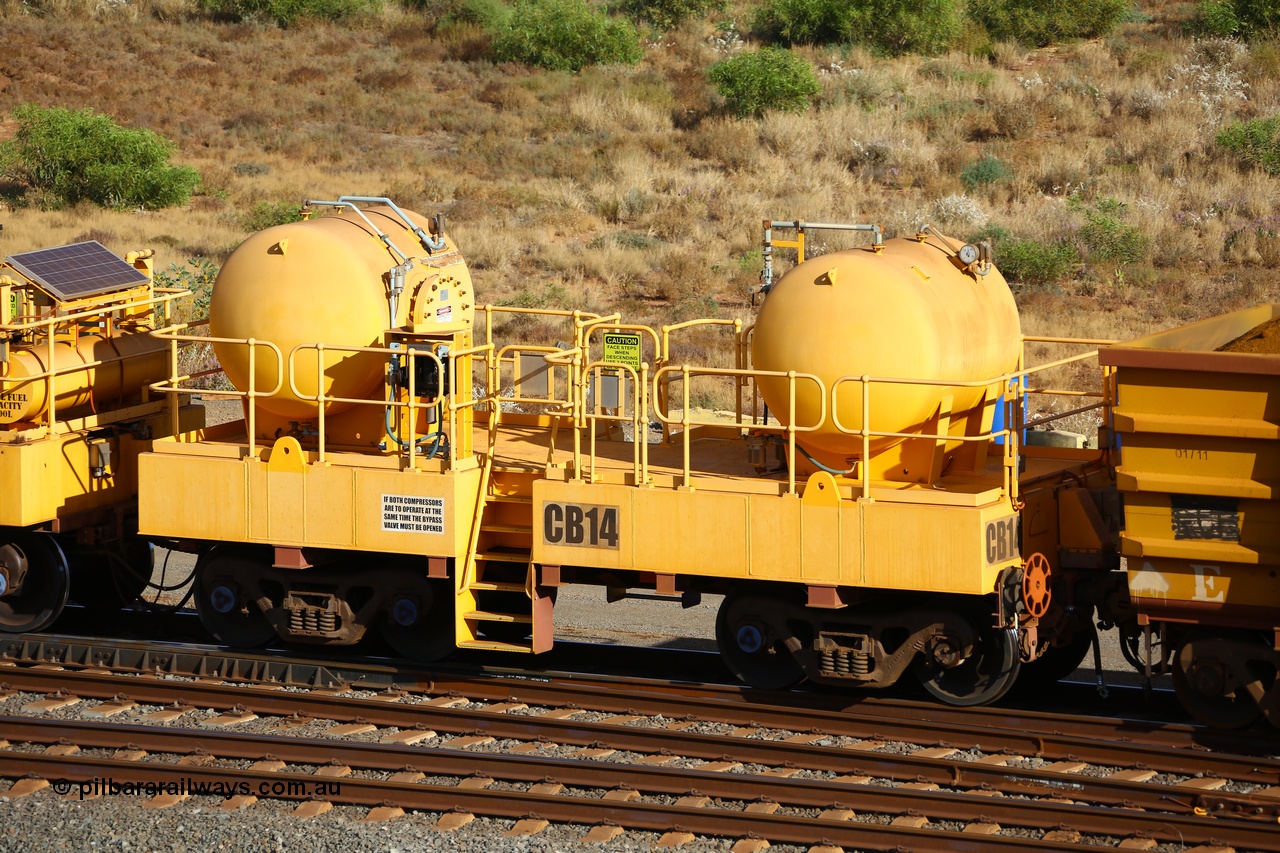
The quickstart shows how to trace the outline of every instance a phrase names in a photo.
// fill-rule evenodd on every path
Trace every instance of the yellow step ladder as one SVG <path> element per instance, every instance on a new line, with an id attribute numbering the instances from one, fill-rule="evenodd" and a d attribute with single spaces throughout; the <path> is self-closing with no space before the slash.
<path id="1" fill-rule="evenodd" d="M 494 468 L 491 456 L 486 459 L 466 562 L 457 577 L 455 607 L 456 642 L 458 647 L 522 653 L 539 653 L 551 650 L 554 638 L 552 599 L 537 586 L 536 568 L 531 561 L 533 534 L 532 484 L 537 475 L 526 468 Z"/>

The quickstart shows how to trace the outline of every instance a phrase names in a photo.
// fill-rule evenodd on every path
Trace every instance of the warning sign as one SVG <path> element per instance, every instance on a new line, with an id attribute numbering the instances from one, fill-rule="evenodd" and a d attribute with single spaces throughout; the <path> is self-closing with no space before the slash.
<path id="1" fill-rule="evenodd" d="M 603 345 L 602 361 L 626 365 L 630 367 L 638 373 L 640 369 L 642 356 L 641 337 L 640 333 L 626 332 L 610 332 L 602 335 Z"/>
<path id="2" fill-rule="evenodd" d="M 444 534 L 444 511 L 445 503 L 444 498 L 395 495 L 382 494 L 382 530 L 392 532 L 406 532 L 436 534 Z"/>

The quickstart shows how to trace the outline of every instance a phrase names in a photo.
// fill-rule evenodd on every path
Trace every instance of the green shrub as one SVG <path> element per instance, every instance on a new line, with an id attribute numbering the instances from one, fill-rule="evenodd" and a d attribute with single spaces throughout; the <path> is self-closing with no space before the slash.
<path id="1" fill-rule="evenodd" d="M 1242 24 L 1235 12 L 1234 5 L 1228 0 L 1202 0 L 1197 7 L 1197 19 L 1195 28 L 1203 35 L 1223 37 L 1228 37 L 1238 32 Z"/>
<path id="2" fill-rule="evenodd" d="M 216 264 L 208 258 L 201 256 L 188 259 L 187 266 L 180 266 L 176 263 L 171 263 L 168 270 L 157 271 L 152 275 L 155 286 L 189 289 L 192 293 L 191 301 L 183 312 L 185 316 L 176 318 L 183 321 L 190 321 L 207 317 L 213 287 L 220 270 Z"/>
<path id="3" fill-rule="evenodd" d="M 768 0 L 755 11 L 751 21 L 752 28 L 767 39 L 787 44 L 822 44 L 842 42 L 848 40 L 856 12 L 853 4 L 839 0 Z"/>
<path id="4" fill-rule="evenodd" d="M 767 47 L 754 52 L 745 53 L 712 65 L 708 72 L 709 77 L 724 98 L 729 109 L 738 116 L 761 115 L 768 110 L 776 110 L 797 112 L 807 110 L 821 90 L 821 86 L 810 63 L 787 50 Z"/>
<path id="5" fill-rule="evenodd" d="M 1119 218 L 1126 206 L 1112 198 L 1102 198 L 1093 206 L 1085 206 L 1072 199 L 1069 206 L 1085 215 L 1086 223 L 1079 231 L 1080 240 L 1089 251 L 1090 259 L 1102 261 L 1114 261 L 1122 264 L 1135 263 L 1145 260 L 1150 250 L 1150 240 L 1137 226 L 1127 225 Z"/>
<path id="6" fill-rule="evenodd" d="M 639 20 L 644 21 L 665 32 L 674 29 L 687 20 L 694 18 L 700 18 L 712 11 L 719 11 L 725 8 L 727 0 L 623 0 L 620 7 L 623 12 Z"/>
<path id="7" fill-rule="evenodd" d="M 238 21 L 260 19 L 270 20 L 282 27 L 289 27 L 301 20 L 308 19 L 342 22 L 379 13 L 383 7 L 383 0 L 198 0 L 200 11 L 215 17 Z"/>
<path id="8" fill-rule="evenodd" d="M 552 70 L 577 71 L 589 65 L 614 63 L 635 64 L 642 58 L 643 52 L 635 29 L 628 21 L 609 17 L 603 10 L 593 8 L 584 0 L 516 0 L 509 24 L 497 33 L 492 49 L 498 61 L 516 62 Z"/>
<path id="9" fill-rule="evenodd" d="M 1273 0 L 1233 0 L 1232 5 L 1239 21 L 1241 33 L 1251 38 L 1262 38 L 1280 34 L 1280 6 Z"/>
<path id="10" fill-rule="evenodd" d="M 1280 175 L 1280 115 L 1264 119 L 1256 119 L 1232 124 L 1219 133 L 1216 140 L 1218 145 L 1230 151 L 1244 164 L 1258 167 L 1273 175 Z"/>
<path id="11" fill-rule="evenodd" d="M 201 178 L 192 167 L 169 165 L 168 160 L 176 151 L 175 144 L 147 129 L 129 129 L 118 126 L 110 117 L 85 109 L 76 111 L 25 104 L 12 111 L 18 126 L 14 137 L 0 145 L 0 172 L 36 192 L 47 206 L 71 205 L 84 201 L 111 208 L 160 208 L 186 204 Z"/>
<path id="12" fill-rule="evenodd" d="M 990 155 L 985 155 L 980 159 L 970 163 L 961 169 L 960 180 L 967 191 L 974 191 L 980 187 L 1006 180 L 1010 174 L 1007 167 L 998 159 Z"/>
<path id="13" fill-rule="evenodd" d="M 1263 39 L 1280 34 L 1280 6 L 1273 0 L 1203 0 L 1197 6 L 1197 16 L 1192 28 L 1203 35 L 1227 37 L 1234 35 Z"/>
<path id="14" fill-rule="evenodd" d="M 969 0 L 967 10 L 970 17 L 983 26 L 994 41 L 1016 41 L 1026 45 L 1043 46 L 1069 39 L 1090 38 L 1107 35 L 1121 23 L 1129 8 L 1129 0 L 1076 0 L 1072 2 L 1045 2 L 1041 0 Z"/>
<path id="15" fill-rule="evenodd" d="M 1030 240 L 1018 240 L 996 248 L 996 264 L 1007 280 L 1029 286 L 1042 287 L 1065 278 L 1079 261 L 1078 253 L 1069 242 L 1062 240 L 1046 243 Z"/>
<path id="16" fill-rule="evenodd" d="M 255 204 L 250 212 L 240 217 L 240 225 L 247 231 L 254 232 L 278 225 L 301 221 L 302 217 L 301 208 L 297 203 L 284 201 L 276 202 L 270 202 L 262 201 Z"/>
<path id="17" fill-rule="evenodd" d="M 490 32 L 499 32 L 509 25 L 512 14 L 512 8 L 502 0 L 459 0 L 442 19 L 441 26 L 445 28 L 460 24 L 472 24 Z"/>
<path id="18" fill-rule="evenodd" d="M 982 228 L 966 237 L 965 242 L 975 244 L 990 240 L 994 245 L 1013 240 L 1013 234 L 1008 228 L 993 221 L 989 221 Z"/>
<path id="19" fill-rule="evenodd" d="M 878 52 L 893 55 L 908 53 L 934 54 L 945 50 L 953 44 L 961 33 L 961 18 L 957 0 L 788 0 L 767 0 L 753 15 L 752 27 L 765 38 L 787 44 L 822 44 L 852 42 L 864 44 Z"/>

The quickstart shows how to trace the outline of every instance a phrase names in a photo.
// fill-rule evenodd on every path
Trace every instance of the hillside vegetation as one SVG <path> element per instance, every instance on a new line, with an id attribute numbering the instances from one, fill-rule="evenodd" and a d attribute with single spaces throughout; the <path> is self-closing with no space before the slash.
<path id="1" fill-rule="evenodd" d="M 80 239 L 98 239 L 114 249 L 156 248 L 161 269 L 201 257 L 218 264 L 251 230 L 291 217 L 302 199 L 382 194 L 420 212 L 441 212 L 474 267 L 484 301 L 614 311 L 651 324 L 704 315 L 748 317 L 747 289 L 759 275 L 762 218 L 880 222 L 892 236 L 932 223 L 961 239 L 991 238 L 1001 267 L 1015 284 L 1028 333 L 1122 338 L 1280 296 L 1275 270 L 1280 254 L 1280 47 L 1266 2 L 1214 0 L 1199 5 L 1091 0 L 1051 18 L 1032 0 L 887 0 L 872 7 L 838 0 L 628 0 L 613 8 L 575 0 L 188 0 L 2 0 L 6 48 L 0 60 L 0 140 L 13 137 L 35 104 L 142 130 L 174 180 L 200 175 L 160 205 L 115 192 L 102 208 L 88 191 L 66 198 L 34 185 L 9 146 L 4 147 L 0 247 L 5 254 Z M 819 250 L 843 245 L 821 237 Z"/>

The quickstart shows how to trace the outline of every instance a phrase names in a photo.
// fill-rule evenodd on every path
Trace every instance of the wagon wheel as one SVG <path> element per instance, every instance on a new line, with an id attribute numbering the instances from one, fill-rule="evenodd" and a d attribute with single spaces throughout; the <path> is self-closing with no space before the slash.
<path id="1" fill-rule="evenodd" d="M 1051 587 L 1052 569 L 1048 559 L 1037 551 L 1028 557 L 1023 568 L 1023 578 L 1021 587 L 1022 599 L 1028 615 L 1037 618 L 1043 617 L 1049 609 L 1052 596 Z"/>
<path id="2" fill-rule="evenodd" d="M 6 539 L 0 539 L 0 631 L 15 633 L 38 631 L 53 623 L 62 612 L 68 598 L 69 584 L 69 567 L 63 551 L 50 535 L 15 530 Z"/>
<path id="3" fill-rule="evenodd" d="M 454 596 L 451 580 L 414 578 L 390 597 L 382 633 L 387 642 L 399 654 L 414 661 L 431 662 L 446 658 L 456 650 L 454 614 Z"/>
<path id="4" fill-rule="evenodd" d="M 197 612 L 204 627 L 222 643 L 237 648 L 255 648 L 263 645 L 276 636 L 276 631 L 258 605 L 252 578 L 264 566 L 249 553 L 239 549 L 226 549 L 215 546 L 202 554 L 197 562 L 194 600 Z"/>
<path id="5" fill-rule="evenodd" d="M 1016 631 L 992 627 L 990 614 L 975 611 L 962 616 L 968 620 L 974 638 L 971 646 L 963 649 L 958 638 L 943 636 L 930 643 L 917 659 L 913 668 L 915 675 L 927 692 L 944 703 L 957 706 L 973 706 L 987 704 L 998 700 L 1013 686 L 1020 669 L 1021 655 Z"/>
<path id="6" fill-rule="evenodd" d="M 765 689 L 783 689 L 799 683 L 805 676 L 804 669 L 783 643 L 784 638 L 778 635 L 772 620 L 781 606 L 777 597 L 742 591 L 740 586 L 725 596 L 718 611 L 716 623 L 716 636 L 721 655 L 729 669 L 741 680 L 754 687 Z"/>
<path id="7" fill-rule="evenodd" d="M 1018 681 L 1019 687 L 1043 688 L 1055 683 L 1076 671 L 1085 660 L 1092 646 L 1095 631 L 1092 627 L 1092 606 L 1084 620 L 1085 627 L 1076 627 L 1069 642 L 1063 645 L 1051 647 L 1035 660 L 1023 663 Z"/>
<path id="8" fill-rule="evenodd" d="M 1206 724 L 1218 728 L 1241 728 L 1254 722 L 1262 715 L 1262 711 L 1246 689 L 1247 682 L 1241 684 L 1241 677 L 1251 680 L 1259 675 L 1251 670 L 1248 656 L 1224 658 L 1221 652 L 1222 645 L 1214 642 L 1221 640 L 1230 641 L 1231 646 L 1257 646 L 1260 653 L 1265 654 L 1268 648 L 1257 634 L 1239 629 L 1212 628 L 1192 628 L 1180 641 L 1173 664 L 1173 676 L 1175 691 L 1181 703 L 1193 717 Z"/>

